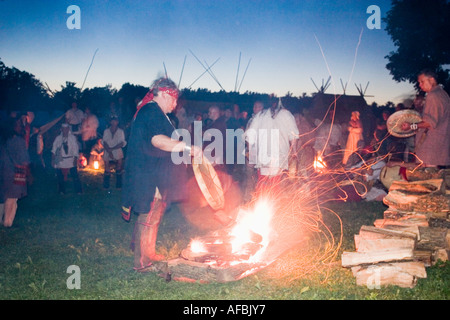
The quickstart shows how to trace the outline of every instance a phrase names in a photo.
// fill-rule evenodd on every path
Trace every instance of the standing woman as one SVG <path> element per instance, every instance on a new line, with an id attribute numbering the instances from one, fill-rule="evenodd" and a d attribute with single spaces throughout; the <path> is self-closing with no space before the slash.
<path id="1" fill-rule="evenodd" d="M 175 109 L 179 93 L 177 86 L 172 80 L 165 78 L 155 80 L 146 96 L 138 105 L 138 109 L 131 123 L 131 132 L 128 140 L 127 155 L 125 162 L 125 168 L 124 183 L 122 191 L 122 217 L 129 222 L 132 213 L 137 215 L 132 245 L 134 252 L 134 268 L 138 271 L 145 271 L 147 267 L 151 266 L 153 261 L 160 260 L 165 257 L 156 254 L 155 248 L 159 226 L 166 208 L 172 201 L 179 201 L 184 198 L 184 191 L 187 181 L 186 164 L 175 164 L 171 157 L 172 152 L 181 152 L 192 153 L 196 156 L 201 155 L 201 149 L 194 146 L 186 145 L 185 142 L 172 139 L 172 134 L 175 130 L 167 115 Z"/>
<path id="2" fill-rule="evenodd" d="M 351 120 L 350 120 L 348 129 L 349 133 L 346 146 L 344 153 L 343 164 L 346 165 L 351 154 L 358 149 L 358 145 L 363 139 L 363 127 L 362 123 L 360 119 L 360 113 L 357 111 L 353 111 L 351 116 Z"/>
<path id="3" fill-rule="evenodd" d="M 3 208 L 0 208 L 0 219 L 5 227 L 11 227 L 13 223 L 17 210 L 17 200 L 27 196 L 27 178 L 30 172 L 30 160 L 25 140 L 23 137 L 23 128 L 20 119 L 16 119 L 13 124 L 13 130 L 9 132 L 8 136 L 5 143 L 1 143 L 0 162 L 1 177 L 0 194 L 4 203 Z"/>

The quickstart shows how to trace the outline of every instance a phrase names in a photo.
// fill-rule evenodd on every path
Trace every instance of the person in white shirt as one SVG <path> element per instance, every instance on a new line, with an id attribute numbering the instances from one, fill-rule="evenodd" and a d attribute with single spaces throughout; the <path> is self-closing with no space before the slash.
<path id="1" fill-rule="evenodd" d="M 79 155 L 79 146 L 76 138 L 70 131 L 70 125 L 64 122 L 61 126 L 61 134 L 56 137 L 53 143 L 52 150 L 52 166 L 56 169 L 58 181 L 58 191 L 62 194 L 66 194 L 65 183 L 65 179 L 69 171 L 73 180 L 75 192 L 81 195 L 82 191 L 81 183 L 78 174 L 77 167 L 77 163 Z"/>
<path id="2" fill-rule="evenodd" d="M 71 126 L 71 130 L 74 135 L 76 135 L 80 133 L 81 125 L 84 119 L 85 115 L 83 111 L 79 109 L 77 103 L 73 101 L 71 108 L 72 109 L 67 110 L 65 114 L 65 118 L 66 122 L 67 123 Z"/>
<path id="3" fill-rule="evenodd" d="M 245 138 L 249 145 L 249 150 L 252 151 L 256 146 L 256 152 L 255 169 L 257 167 L 260 180 L 268 180 L 266 178 L 280 178 L 284 172 L 288 171 L 289 159 L 292 142 L 299 137 L 299 132 L 294 117 L 291 112 L 284 108 L 279 99 L 278 103 L 273 101 L 271 108 L 264 110 L 257 114 L 248 127 L 245 133 Z M 249 159 L 254 159 L 253 155 L 249 155 Z"/>
<path id="4" fill-rule="evenodd" d="M 105 169 L 104 174 L 104 179 L 103 184 L 104 188 L 109 188 L 110 182 L 111 171 L 110 162 L 114 161 L 116 162 L 116 166 L 115 170 L 116 174 L 116 188 L 121 188 L 122 184 L 123 162 L 124 154 L 122 148 L 124 148 L 127 143 L 125 139 L 125 135 L 123 129 L 120 128 L 118 119 L 116 116 L 112 116 L 110 120 L 110 127 L 106 129 L 103 134 L 102 143 L 104 147 L 104 154 L 103 156 Z"/>
<path id="5" fill-rule="evenodd" d="M 96 115 L 92 113 L 89 107 L 85 107 L 85 117 L 81 125 L 81 134 L 82 146 L 83 150 L 82 151 L 87 158 L 90 153 L 92 148 L 97 141 L 97 130 L 99 125 L 99 121 Z"/>

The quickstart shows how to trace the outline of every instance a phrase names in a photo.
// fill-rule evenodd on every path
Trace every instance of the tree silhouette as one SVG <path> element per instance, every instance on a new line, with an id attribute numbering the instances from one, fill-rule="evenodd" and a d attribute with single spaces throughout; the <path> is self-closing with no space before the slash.
<path id="1" fill-rule="evenodd" d="M 450 62 L 450 1 L 442 0 L 425 1 L 421 0 L 393 0 L 391 9 L 384 20 L 387 23 L 386 30 L 397 48 L 396 52 L 391 52 L 385 57 L 390 61 L 386 66 L 395 81 L 399 82 L 404 81 L 408 81 L 417 85 L 417 74 L 423 69 L 427 68 L 434 69 L 437 73 L 439 77 L 439 82 L 445 85 L 447 92 L 449 89 L 450 81 L 448 66 Z"/>
<path id="2" fill-rule="evenodd" d="M 7 67 L 0 59 L 0 105 L 2 109 L 19 111 L 44 110 L 49 106 L 49 97 L 42 83 L 31 74 L 25 71 L 22 71 L 14 67 L 11 68 Z"/>

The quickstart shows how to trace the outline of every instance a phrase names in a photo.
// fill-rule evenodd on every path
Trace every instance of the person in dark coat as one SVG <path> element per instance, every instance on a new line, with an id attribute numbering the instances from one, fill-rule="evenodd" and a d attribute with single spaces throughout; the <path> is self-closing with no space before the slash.
<path id="1" fill-rule="evenodd" d="M 145 272 L 154 261 L 163 260 L 163 256 L 156 254 L 156 244 L 158 228 L 166 208 L 171 202 L 183 200 L 185 196 L 185 186 L 187 182 L 187 174 L 186 165 L 182 163 L 177 165 L 172 161 L 171 154 L 181 152 L 198 156 L 202 153 L 200 148 L 188 145 L 183 141 L 172 139 L 172 135 L 175 129 L 167 114 L 175 109 L 179 93 L 177 86 L 172 80 L 165 78 L 155 80 L 146 96 L 138 105 L 138 109 L 131 123 L 131 130 L 128 145 L 122 193 L 122 216 L 126 221 L 130 221 L 132 212 L 138 216 L 135 225 L 132 246 L 134 250 L 134 270 Z"/>

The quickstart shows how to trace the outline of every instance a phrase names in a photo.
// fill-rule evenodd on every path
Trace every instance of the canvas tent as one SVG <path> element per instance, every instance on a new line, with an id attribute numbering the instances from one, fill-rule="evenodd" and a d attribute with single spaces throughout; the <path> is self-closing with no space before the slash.
<path id="1" fill-rule="evenodd" d="M 323 120 L 329 108 L 335 108 L 335 121 L 340 124 L 349 122 L 352 111 L 359 111 L 360 113 L 364 128 L 364 137 L 367 143 L 369 143 L 374 129 L 375 119 L 371 109 L 362 95 L 341 95 L 327 94 L 319 91 L 313 98 L 311 107 L 308 111 L 307 119 L 313 123 L 315 119 Z"/>

